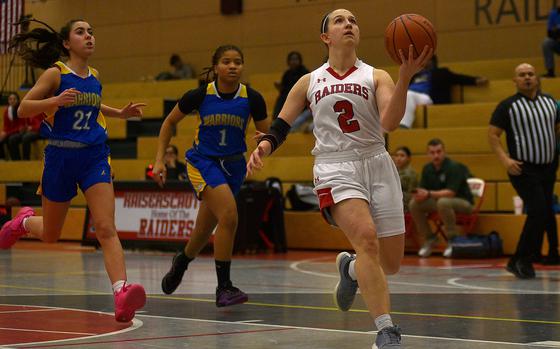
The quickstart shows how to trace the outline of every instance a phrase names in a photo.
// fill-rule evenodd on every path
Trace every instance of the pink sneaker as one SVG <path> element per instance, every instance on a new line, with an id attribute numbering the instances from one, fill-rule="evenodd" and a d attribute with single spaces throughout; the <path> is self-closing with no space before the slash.
<path id="1" fill-rule="evenodd" d="M 129 322 L 135 317 L 135 311 L 143 307 L 146 302 L 146 295 L 143 286 L 139 284 L 125 284 L 122 289 L 115 294 L 115 319 L 119 322 Z"/>
<path id="2" fill-rule="evenodd" d="M 27 233 L 23 226 L 23 220 L 28 217 L 36 215 L 32 207 L 22 207 L 14 218 L 3 225 L 0 231 L 0 249 L 8 249 L 12 247 L 16 242 L 18 240 Z"/>

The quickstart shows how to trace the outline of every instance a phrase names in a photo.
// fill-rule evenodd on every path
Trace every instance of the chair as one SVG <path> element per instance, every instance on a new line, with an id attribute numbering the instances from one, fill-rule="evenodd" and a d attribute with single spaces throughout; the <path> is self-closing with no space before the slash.
<path id="1" fill-rule="evenodd" d="M 477 221 L 480 209 L 484 200 L 485 184 L 485 180 L 478 178 L 469 178 L 467 180 L 471 193 L 475 199 L 475 206 L 470 214 L 462 213 L 456 213 L 456 224 L 462 227 L 465 234 L 471 234 Z M 435 234 L 441 234 L 447 242 L 447 237 L 443 229 L 443 222 L 437 211 L 429 214 L 428 219 L 432 221 L 435 224 L 436 228 Z"/>

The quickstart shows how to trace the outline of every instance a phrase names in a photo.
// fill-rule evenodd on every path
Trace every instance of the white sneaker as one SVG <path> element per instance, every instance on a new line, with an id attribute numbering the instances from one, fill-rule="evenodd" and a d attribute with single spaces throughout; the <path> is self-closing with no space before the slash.
<path id="1" fill-rule="evenodd" d="M 425 242 L 418 252 L 418 254 L 419 256 L 424 258 L 429 257 L 432 253 L 432 249 L 435 242 L 434 240 L 430 240 Z"/>
<path id="2" fill-rule="evenodd" d="M 452 246 L 449 244 L 446 248 L 443 253 L 443 256 L 446 258 L 451 258 L 452 256 Z"/>

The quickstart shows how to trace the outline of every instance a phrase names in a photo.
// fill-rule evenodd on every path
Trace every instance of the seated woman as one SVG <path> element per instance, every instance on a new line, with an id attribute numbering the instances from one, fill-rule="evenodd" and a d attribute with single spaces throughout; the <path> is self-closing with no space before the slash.
<path id="1" fill-rule="evenodd" d="M 41 113 L 30 118 L 21 119 L 21 127 L 20 132 L 12 136 L 8 141 L 8 146 L 12 160 L 30 160 L 31 144 L 40 138 L 40 128 L 41 124 L 44 119 L 44 114 Z M 20 156 L 20 151 L 19 147 L 20 143 L 22 146 L 23 157 Z"/>
<path id="2" fill-rule="evenodd" d="M 408 205 L 412 197 L 412 193 L 416 188 L 418 184 L 417 174 L 414 170 L 410 165 L 411 157 L 411 152 L 409 148 L 405 146 L 402 146 L 397 148 L 393 155 L 393 158 L 399 174 L 403 195 L 403 200 L 404 208 L 405 212 L 408 212 Z"/>
<path id="3" fill-rule="evenodd" d="M 0 132 L 0 159 L 7 159 L 4 147 L 4 145 L 8 145 L 11 138 L 16 137 L 20 132 L 23 122 L 22 120 L 17 117 L 17 110 L 20 103 L 20 99 L 18 93 L 10 93 L 8 97 L 8 107 L 5 109 L 3 117 L 3 128 Z M 14 156 L 11 154 L 12 158 Z"/>

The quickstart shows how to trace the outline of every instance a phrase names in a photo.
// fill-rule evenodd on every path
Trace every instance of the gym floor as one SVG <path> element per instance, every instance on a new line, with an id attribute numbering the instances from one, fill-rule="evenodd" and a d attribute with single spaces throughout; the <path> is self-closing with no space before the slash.
<path id="1" fill-rule="evenodd" d="M 335 262 L 336 252 L 316 252 L 292 251 L 286 254 L 277 254 L 236 257 L 232 266 L 233 283 L 250 295 L 249 303 L 227 308 L 216 308 L 214 294 L 216 281 L 212 256 L 202 256 L 191 263 L 183 283 L 172 296 L 163 295 L 160 286 L 161 279 L 171 265 L 172 253 L 126 251 L 129 281 L 142 283 L 148 294 L 147 304 L 131 323 L 121 324 L 113 320 L 113 298 L 100 251 L 73 243 L 44 244 L 30 241 L 21 241 L 11 250 L 0 252 L 0 348 L 226 348 L 230 349 L 285 348 L 323 349 L 332 348 L 371 348 L 375 335 L 374 327 L 360 296 L 349 313 L 339 312 L 333 304 L 332 291 L 337 281 Z M 426 259 L 406 255 L 400 274 L 389 278 L 393 309 L 393 320 L 402 327 L 404 348 L 426 349 L 453 348 L 560 348 L 560 267 L 537 267 L 537 278 L 533 280 L 518 280 L 504 270 L 506 259 L 472 260 L 450 260 L 437 256 Z"/>

